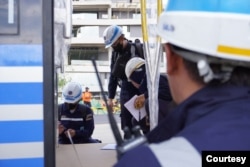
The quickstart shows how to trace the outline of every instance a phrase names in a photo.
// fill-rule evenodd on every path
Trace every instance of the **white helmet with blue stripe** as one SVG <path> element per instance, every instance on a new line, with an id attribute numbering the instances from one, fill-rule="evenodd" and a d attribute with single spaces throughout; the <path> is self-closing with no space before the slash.
<path id="1" fill-rule="evenodd" d="M 73 104 L 77 102 L 81 99 L 82 95 L 82 88 L 80 84 L 75 82 L 70 82 L 66 84 L 64 88 L 62 93 L 64 102 Z"/>
<path id="2" fill-rule="evenodd" d="M 211 58 L 220 59 L 235 62 L 239 65 L 249 65 L 250 59 L 250 0 L 173 0 L 169 0 L 166 8 L 160 17 L 157 27 L 158 34 L 167 42 L 182 48 L 207 55 Z"/>
<path id="3" fill-rule="evenodd" d="M 109 48 L 123 33 L 122 30 L 122 28 L 116 25 L 112 25 L 108 27 L 107 27 L 104 32 L 103 35 L 104 40 L 105 44 L 105 48 Z"/>

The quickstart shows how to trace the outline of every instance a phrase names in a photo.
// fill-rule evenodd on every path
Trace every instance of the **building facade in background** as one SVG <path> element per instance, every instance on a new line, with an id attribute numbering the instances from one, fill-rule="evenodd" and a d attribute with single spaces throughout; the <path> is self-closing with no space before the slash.
<path id="1" fill-rule="evenodd" d="M 105 49 L 103 37 L 103 32 L 107 26 L 114 24 L 121 26 L 125 35 L 128 39 L 134 41 L 137 37 L 142 41 L 141 19 L 140 8 L 140 0 L 73 0 L 73 11 L 72 20 L 73 28 L 70 51 L 69 52 L 65 62 L 65 71 L 64 75 L 73 80 L 81 82 L 83 87 L 89 87 L 94 95 L 98 96 L 100 93 L 100 89 L 91 60 L 95 59 L 97 63 L 99 72 L 104 90 L 107 91 L 108 80 L 110 73 L 110 61 L 112 49 Z M 165 72 L 164 62 L 165 60 L 162 55 L 160 69 L 161 72 Z"/>

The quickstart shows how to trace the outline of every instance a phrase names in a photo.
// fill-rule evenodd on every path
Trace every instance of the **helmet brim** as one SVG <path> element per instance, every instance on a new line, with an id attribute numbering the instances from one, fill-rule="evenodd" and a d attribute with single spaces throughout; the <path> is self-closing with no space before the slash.
<path id="1" fill-rule="evenodd" d="M 79 98 L 77 98 L 73 100 L 69 100 L 64 98 L 64 102 L 67 103 L 73 104 L 79 102 L 81 98 L 80 96 Z"/>
<path id="2" fill-rule="evenodd" d="M 105 48 L 106 49 L 110 48 L 112 45 L 113 44 L 108 44 L 110 45 L 106 45 Z"/>

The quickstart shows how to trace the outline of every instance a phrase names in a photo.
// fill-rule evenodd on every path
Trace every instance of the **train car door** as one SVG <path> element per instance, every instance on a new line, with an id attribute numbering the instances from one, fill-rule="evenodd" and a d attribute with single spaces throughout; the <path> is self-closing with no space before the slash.
<path id="1" fill-rule="evenodd" d="M 55 141 L 54 94 L 54 83 L 55 79 L 54 74 L 53 39 L 53 1 L 49 0 L 0 0 L 0 133 L 0 167 L 14 167 L 18 166 L 33 167 L 51 167 L 55 166 Z"/>

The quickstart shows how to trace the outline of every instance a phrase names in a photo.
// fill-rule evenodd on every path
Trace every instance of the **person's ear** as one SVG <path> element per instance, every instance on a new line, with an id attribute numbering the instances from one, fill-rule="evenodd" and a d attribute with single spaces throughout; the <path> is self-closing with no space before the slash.
<path id="1" fill-rule="evenodd" d="M 170 43 L 169 45 L 168 43 L 164 45 L 165 50 L 166 54 L 166 60 L 167 64 L 166 69 L 167 74 L 171 74 L 171 73 L 173 70 L 173 64 L 174 66 L 173 62 L 174 64 L 173 58 L 172 58 L 174 54 L 172 50 L 171 51 Z"/>
<path id="2" fill-rule="evenodd" d="M 171 47 L 171 44 L 167 44 L 169 43 L 165 44 L 166 57 L 167 65 L 167 74 L 170 74 L 177 70 L 178 66 L 179 60 L 180 57 L 176 55 L 173 51 Z"/>

